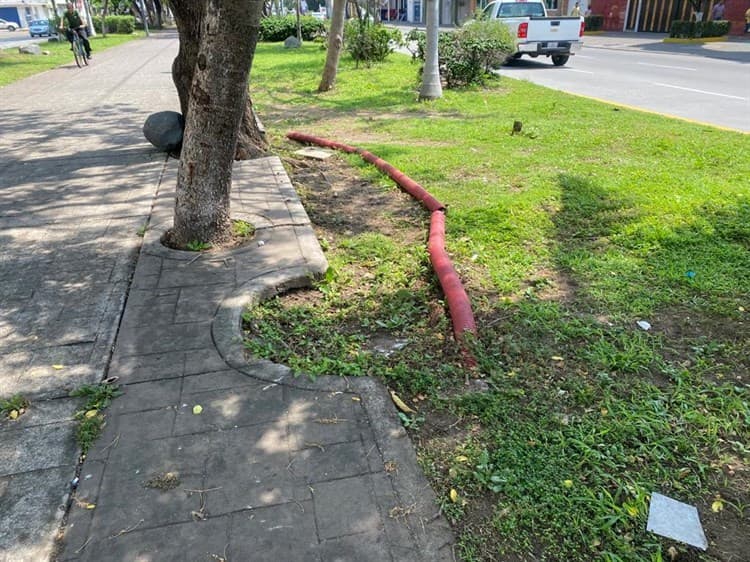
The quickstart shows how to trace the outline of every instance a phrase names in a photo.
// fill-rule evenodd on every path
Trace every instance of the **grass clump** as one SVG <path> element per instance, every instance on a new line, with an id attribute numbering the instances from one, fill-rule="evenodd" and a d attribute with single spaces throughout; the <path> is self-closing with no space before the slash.
<path id="1" fill-rule="evenodd" d="M 115 397 L 119 396 L 121 392 L 115 384 L 103 383 L 96 385 L 84 385 L 69 394 L 74 397 L 81 397 L 86 399 L 85 404 L 75 412 L 74 418 L 77 422 L 76 433 L 76 439 L 83 455 L 85 456 L 93 443 L 100 435 L 105 423 L 105 416 L 103 411 Z"/>
<path id="2" fill-rule="evenodd" d="M 27 411 L 31 403 L 23 396 L 19 394 L 17 394 L 8 399 L 0 400 L 0 414 L 7 418 L 7 419 L 14 420 Z"/>
<path id="3" fill-rule="evenodd" d="M 250 223 L 246 221 L 242 220 L 232 220 L 232 234 L 237 237 L 244 238 L 250 237 L 254 235 L 255 231 L 255 227 Z"/>

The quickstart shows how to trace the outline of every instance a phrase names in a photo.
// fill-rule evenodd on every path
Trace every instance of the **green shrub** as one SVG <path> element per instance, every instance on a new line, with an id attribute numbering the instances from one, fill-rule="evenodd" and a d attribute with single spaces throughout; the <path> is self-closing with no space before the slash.
<path id="1" fill-rule="evenodd" d="M 586 31 L 599 31 L 602 29 L 604 21 L 604 16 L 600 15 L 589 15 L 584 18 Z"/>
<path id="2" fill-rule="evenodd" d="M 107 33 L 130 34 L 135 30 L 135 19 L 133 16 L 125 15 L 109 15 L 106 17 Z M 93 16 L 92 20 L 96 33 L 102 33 L 102 16 Z"/>
<path id="3" fill-rule="evenodd" d="M 455 31 L 440 33 L 438 44 L 440 73 L 448 88 L 456 88 L 474 84 L 482 84 L 489 76 L 494 76 L 490 71 L 500 67 L 515 50 L 515 40 L 505 24 L 495 21 L 479 19 Z M 413 53 L 414 58 L 424 61 L 426 38 L 424 32 L 414 30 L 407 35 L 407 40 L 417 41 L 417 51 Z"/>
<path id="4" fill-rule="evenodd" d="M 261 19 L 260 26 L 260 40 L 268 42 L 280 42 L 291 36 L 297 37 L 297 24 L 295 15 L 288 15 L 286 16 L 270 16 Z M 302 16 L 300 19 L 301 31 L 303 40 L 310 41 L 316 37 L 326 32 L 325 23 L 311 16 Z"/>
<path id="5" fill-rule="evenodd" d="M 401 32 L 397 29 L 387 28 L 380 24 L 374 24 L 364 19 L 353 19 L 346 23 L 344 34 L 345 48 L 357 63 L 361 61 L 366 63 L 381 62 L 399 45 L 403 42 Z"/>
<path id="6" fill-rule="evenodd" d="M 116 25 L 115 32 L 119 34 L 132 34 L 135 29 L 135 16 L 116 16 Z M 109 20 L 107 20 L 107 25 L 110 26 Z"/>
<path id="7" fill-rule="evenodd" d="M 676 20 L 671 23 L 670 32 L 670 38 L 685 38 L 689 39 L 705 37 L 720 37 L 728 34 L 730 26 L 730 22 L 725 20 L 696 22 L 692 21 Z"/>

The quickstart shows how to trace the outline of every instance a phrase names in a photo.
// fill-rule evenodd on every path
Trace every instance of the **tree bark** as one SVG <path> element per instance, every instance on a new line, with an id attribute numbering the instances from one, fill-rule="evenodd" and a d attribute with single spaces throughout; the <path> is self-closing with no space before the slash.
<path id="1" fill-rule="evenodd" d="M 109 0 L 103 0 L 102 21 L 102 35 L 105 39 L 108 31 L 108 27 L 106 21 L 108 14 L 109 4 Z"/>
<path id="2" fill-rule="evenodd" d="M 232 166 L 240 127 L 247 108 L 248 76 L 258 37 L 262 0 L 184 0 L 174 2 L 173 8 L 180 33 L 180 54 L 192 54 L 193 45 L 183 47 L 183 37 L 192 37 L 196 31 L 199 36 L 185 114 L 185 130 L 182 151 L 179 165 L 174 220 L 170 241 L 178 247 L 186 247 L 188 243 L 196 241 L 207 244 L 221 244 L 229 238 L 231 230 L 229 197 L 231 185 Z M 185 86 L 185 60 L 179 55 L 175 62 L 180 80 L 178 91 Z M 201 16 L 199 26 L 184 18 L 192 14 Z"/>
<path id="3" fill-rule="evenodd" d="M 340 55 L 343 44 L 344 24 L 346 5 L 346 0 L 333 0 L 333 11 L 331 24 L 328 41 L 326 61 L 321 81 L 318 88 L 318 92 L 323 92 L 331 90 L 335 82 Z"/>
<path id="4" fill-rule="evenodd" d="M 197 60 L 199 47 L 205 14 L 205 0 L 177 0 L 170 4 L 179 34 L 179 52 L 172 65 L 172 77 L 179 96 L 181 112 L 186 122 L 188 117 L 190 90 Z M 236 160 L 259 158 L 266 154 L 268 147 L 265 132 L 255 114 L 251 99 L 248 94 L 235 156 Z"/>

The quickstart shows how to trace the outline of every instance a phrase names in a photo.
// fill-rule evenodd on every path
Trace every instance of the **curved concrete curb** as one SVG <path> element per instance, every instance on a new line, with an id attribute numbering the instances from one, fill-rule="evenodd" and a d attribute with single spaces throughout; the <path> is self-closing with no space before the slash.
<path id="1" fill-rule="evenodd" d="M 351 559 L 453 561 L 453 534 L 440 512 L 435 495 L 422 472 L 412 444 L 397 415 L 386 387 L 371 378 L 321 377 L 315 380 L 303 376 L 295 377 L 289 368 L 269 361 L 248 359 L 242 344 L 241 322 L 243 310 L 285 291 L 310 286 L 314 278 L 325 273 L 328 265 L 306 214 L 278 158 L 270 162 L 245 167 L 254 182 L 267 181 L 275 187 L 260 194 L 250 190 L 231 215 L 256 224 L 256 239 L 243 247 L 201 254 L 174 250 L 161 245 L 160 239 L 169 226 L 167 201 L 163 201 L 145 235 L 112 371 L 125 385 L 126 395 L 114 403 L 109 432 L 128 431 L 134 434 L 129 445 L 121 440 L 119 447 L 144 447 L 140 440 L 149 438 L 146 417 L 169 415 L 170 408 L 144 411 L 142 423 L 129 412 L 142 407 L 137 396 L 157 396 L 193 376 L 205 381 L 242 376 L 258 389 L 249 397 L 246 383 L 210 391 L 242 397 L 245 416 L 260 416 L 254 423 L 263 423 L 263 407 L 256 402 L 262 396 L 310 396 L 308 404 L 336 402 L 356 408 L 363 421 L 356 426 L 358 440 L 337 445 L 335 437 L 326 447 L 365 447 L 358 460 L 340 460 L 368 465 L 367 473 L 327 483 L 329 487 L 350 486 L 354 497 L 341 498 L 339 507 L 357 511 L 357 496 L 365 490 L 376 509 L 368 518 L 378 515 L 385 543 L 356 544 Z M 174 374 L 172 360 L 159 361 L 162 356 L 172 357 L 182 349 L 201 364 L 196 352 L 206 358 L 206 367 L 192 365 Z M 71 525 L 86 534 L 96 513 L 72 510 Z M 210 399 L 201 397 L 205 410 L 200 418 L 185 416 L 181 406 L 175 409 L 183 424 L 200 423 L 200 419 L 211 419 Z M 123 470 L 116 462 L 109 463 L 110 450 L 99 457 L 92 455 L 89 463 L 103 462 L 109 472 Z M 109 544 L 94 544 L 81 559 L 90 560 Z M 84 544 L 87 539 L 70 530 L 68 545 Z M 161 305 L 173 316 L 170 322 L 160 322 Z M 181 434 L 168 434 L 158 437 L 171 442 L 182 439 Z M 106 482 L 90 495 L 91 502 L 108 487 Z M 318 548 L 334 548 L 330 540 L 322 538 Z M 340 431 L 341 427 L 324 425 L 319 431 Z M 394 473 L 384 470 L 388 462 L 399 468 Z M 251 206 L 261 201 L 267 208 L 256 211 Z M 284 474 L 289 468 L 285 462 L 278 470 Z M 180 403 L 192 400 L 181 392 Z M 114 434 L 103 437 L 103 441 L 115 439 Z M 262 176 L 270 168 L 274 177 Z M 231 426 L 214 435 L 233 431 Z M 306 454 L 295 448 L 295 457 Z M 160 297 L 170 301 L 159 305 Z"/>

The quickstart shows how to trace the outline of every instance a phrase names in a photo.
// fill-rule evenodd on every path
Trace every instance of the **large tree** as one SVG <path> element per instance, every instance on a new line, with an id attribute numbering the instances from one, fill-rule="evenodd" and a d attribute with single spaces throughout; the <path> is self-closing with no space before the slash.
<path id="1" fill-rule="evenodd" d="M 338 65 L 344 37 L 344 24 L 346 4 L 346 0 L 334 0 L 333 5 L 333 11 L 331 25 L 328 40 L 326 61 L 321 81 L 318 88 L 318 92 L 322 92 L 329 91 L 333 86 L 336 78 Z"/>
<path id="2" fill-rule="evenodd" d="M 258 130 L 248 99 L 248 79 L 258 37 L 263 0 L 175 0 L 171 4 L 180 35 L 180 47 L 172 71 L 185 121 L 185 129 L 179 166 L 173 230 L 171 234 L 171 242 L 181 248 L 194 241 L 210 244 L 220 244 L 230 236 L 229 200 L 232 164 L 238 152 L 238 137 L 245 126 Z"/>

